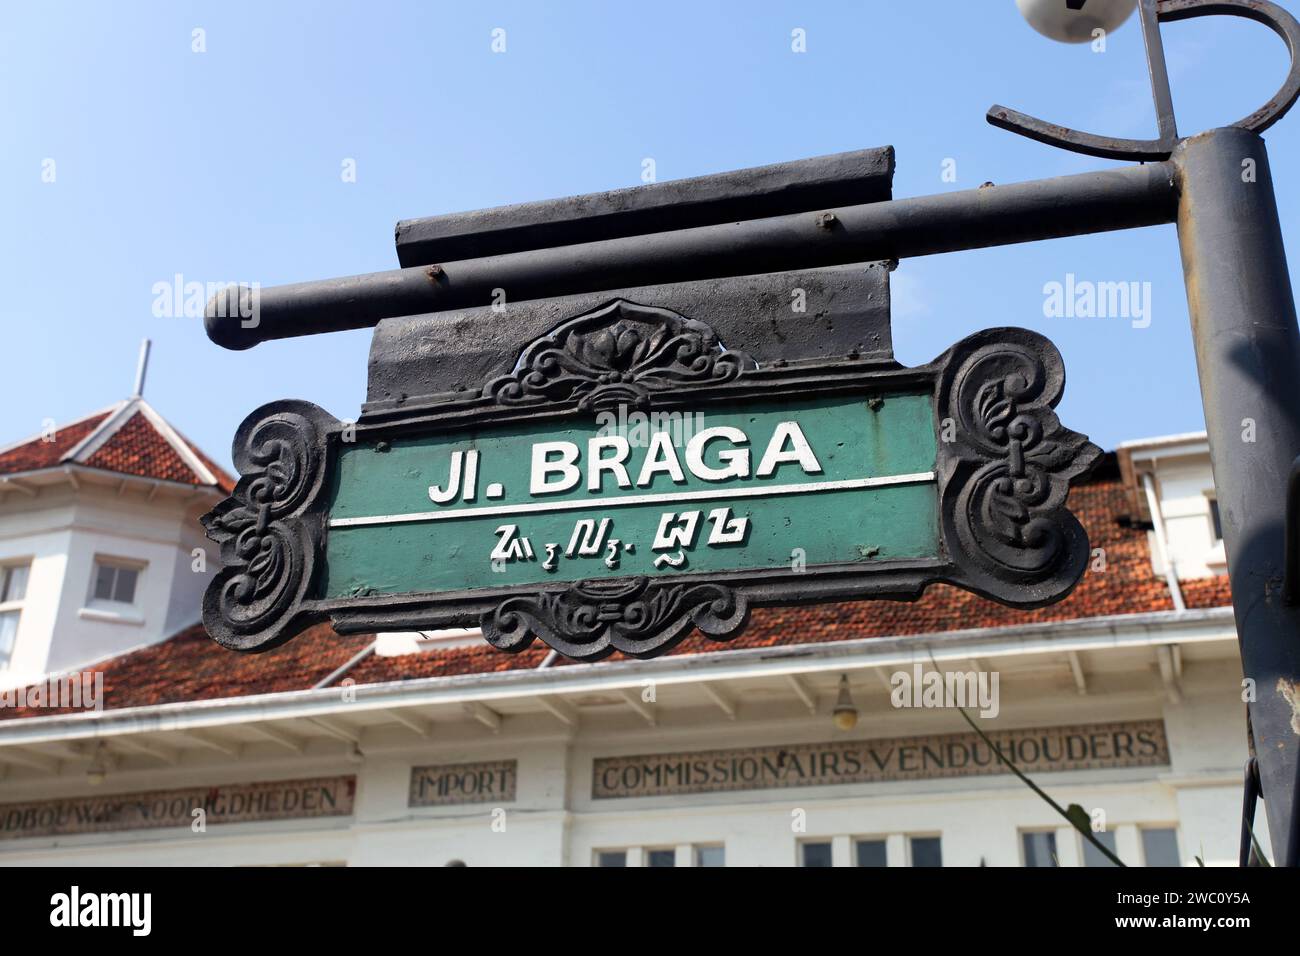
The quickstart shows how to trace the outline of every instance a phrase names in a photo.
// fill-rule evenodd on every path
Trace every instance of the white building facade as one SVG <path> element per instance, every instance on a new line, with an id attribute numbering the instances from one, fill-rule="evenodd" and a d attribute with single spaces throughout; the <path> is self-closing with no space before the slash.
<path id="1" fill-rule="evenodd" d="M 1246 743 L 1242 674 L 1212 513 L 1212 483 L 1202 435 L 1128 444 L 1072 501 L 1093 537 L 1094 562 L 1075 596 L 1044 612 L 1011 612 L 951 589 L 935 588 L 915 605 L 875 602 L 759 614 L 735 645 L 693 643 L 659 660 L 569 665 L 538 649 L 504 659 L 471 633 L 338 638 L 322 626 L 259 658 L 225 652 L 192 627 L 169 640 L 101 662 L 106 690 L 103 711 L 16 709 L 0 722 L 0 864 L 213 865 L 933 866 L 1109 865 L 1104 856 L 1005 768 L 946 696 L 925 696 L 947 677 L 974 723 L 1059 803 L 1086 809 L 1099 841 L 1128 865 L 1236 865 Z M 167 626 L 196 621 L 198 576 L 176 573 Z M 169 546 L 182 557 L 191 540 L 179 529 Z"/>
<path id="2" fill-rule="evenodd" d="M 20 686 L 43 676 L 163 640 L 192 622 L 208 579 L 207 545 L 197 518 L 224 496 L 215 469 L 142 399 L 136 397 L 66 426 L 0 451 L 0 631 L 0 687 Z"/>

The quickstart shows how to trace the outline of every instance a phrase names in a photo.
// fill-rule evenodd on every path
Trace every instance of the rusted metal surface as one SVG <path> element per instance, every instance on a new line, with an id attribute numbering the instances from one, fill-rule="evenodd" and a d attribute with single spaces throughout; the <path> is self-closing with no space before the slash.
<path id="1" fill-rule="evenodd" d="M 1189 307 L 1244 672 L 1256 692 L 1247 704 L 1276 862 L 1298 864 L 1296 818 L 1300 764 L 1300 736 L 1286 691 L 1300 682 L 1300 609 L 1285 601 L 1282 588 L 1288 543 L 1283 508 L 1300 441 L 1300 336 L 1264 141 L 1252 131 L 1231 127 L 1184 139 L 1175 153 L 1181 197 L 1178 227 Z"/>
<path id="2" fill-rule="evenodd" d="M 1152 164 L 1043 180 L 822 210 L 833 215 L 832 228 L 822 226 L 819 216 L 802 213 L 442 263 L 434 282 L 428 266 L 260 289 L 256 323 L 246 322 L 248 292 L 231 286 L 210 301 L 205 322 L 209 338 L 226 348 L 241 349 L 272 339 L 373 326 L 385 318 L 493 306 L 495 290 L 504 290 L 510 302 L 637 286 L 877 261 L 1171 223 L 1177 206 L 1172 170 L 1165 164 Z"/>
<path id="3" fill-rule="evenodd" d="M 893 366 L 888 263 L 866 263 L 817 270 L 785 271 L 701 282 L 651 285 L 509 304 L 502 313 L 485 308 L 385 319 L 375 329 L 370 348 L 367 402 L 362 411 L 365 423 L 452 400 L 494 378 L 510 373 L 527 343 L 544 336 L 570 317 L 594 310 L 614 298 L 653 303 L 686 315 L 707 316 L 722 342 L 742 347 L 762 366 L 794 359 L 828 361 L 845 358 L 865 364 Z"/>
<path id="4" fill-rule="evenodd" d="M 895 158 L 892 146 L 855 151 L 604 192 L 403 221 L 396 225 L 396 246 L 401 267 L 499 255 L 707 225 L 890 200 Z"/>

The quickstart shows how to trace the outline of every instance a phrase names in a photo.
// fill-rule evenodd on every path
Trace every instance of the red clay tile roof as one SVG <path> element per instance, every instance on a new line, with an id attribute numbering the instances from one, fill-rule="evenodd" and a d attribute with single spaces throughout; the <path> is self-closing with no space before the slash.
<path id="1" fill-rule="evenodd" d="M 82 462 L 87 466 L 116 472 L 185 483 L 198 483 L 199 477 L 185 462 L 177 451 L 156 429 L 142 412 L 136 412 L 127 419 L 110 438 Z"/>
<path id="2" fill-rule="evenodd" d="M 54 441 L 46 441 L 41 435 L 0 453 L 0 474 L 13 474 L 57 466 L 61 459 L 108 417 L 109 412 L 103 412 L 61 428 L 54 432 Z"/>
<path id="3" fill-rule="evenodd" d="M 1152 572 L 1145 530 L 1129 525 L 1124 489 L 1110 457 L 1106 467 L 1091 480 L 1072 489 L 1069 503 L 1089 531 L 1092 547 L 1104 551 L 1104 568 L 1099 554 L 1075 591 L 1061 603 L 1033 611 L 1013 610 L 949 586 L 934 585 L 916 602 L 879 600 L 754 610 L 749 626 L 733 641 L 718 644 L 695 634 L 671 652 L 677 655 L 730 649 L 792 645 L 1173 610 L 1165 580 Z M 337 636 L 327 624 L 314 626 L 272 652 L 246 656 L 219 647 L 196 624 L 166 641 L 97 665 L 105 674 L 105 707 L 112 708 L 309 689 L 373 640 L 373 635 Z M 347 674 L 360 684 L 536 668 L 548 650 L 537 643 L 518 655 L 504 654 L 483 644 L 391 657 L 368 656 Z M 1225 607 L 1231 601 L 1226 577 L 1183 582 L 1185 600 L 1189 608 Z M 0 710 L 0 718 L 54 714 L 54 710 Z"/>
<path id="4" fill-rule="evenodd" d="M 232 493 L 236 482 L 232 476 L 217 464 L 195 444 L 179 432 L 176 432 L 178 436 L 202 463 L 213 475 L 217 480 L 217 487 L 227 495 Z"/>
<path id="5" fill-rule="evenodd" d="M 100 413 L 56 431 L 52 442 L 39 436 L 0 454 L 0 475 L 57 467 L 61 464 L 73 464 L 125 474 L 195 485 L 208 485 L 206 478 L 188 464 L 181 453 L 155 425 L 138 405 L 125 409 L 121 405 L 107 412 Z M 219 489 L 228 494 L 233 489 L 234 479 L 178 432 L 176 436 L 212 474 Z M 69 457 L 77 445 L 102 426 L 113 431 L 101 444 L 98 435 L 84 451 Z M 120 411 L 126 416 L 120 421 L 111 421 Z"/>

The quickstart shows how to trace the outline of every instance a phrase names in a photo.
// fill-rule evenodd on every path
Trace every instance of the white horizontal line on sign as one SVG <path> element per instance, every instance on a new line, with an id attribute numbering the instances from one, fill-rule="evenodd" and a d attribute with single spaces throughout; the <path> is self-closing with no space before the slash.
<path id="1" fill-rule="evenodd" d="M 868 478 L 737 488 L 714 489 L 686 492 L 673 492 L 485 507 L 455 509 L 394 515 L 381 515 L 329 519 L 329 527 L 351 527 L 406 523 L 416 523 L 442 520 L 619 507 L 644 504 L 670 504 L 704 500 L 709 501 L 764 496 L 775 496 L 925 483 L 935 481 L 935 472 L 926 472 Z"/>

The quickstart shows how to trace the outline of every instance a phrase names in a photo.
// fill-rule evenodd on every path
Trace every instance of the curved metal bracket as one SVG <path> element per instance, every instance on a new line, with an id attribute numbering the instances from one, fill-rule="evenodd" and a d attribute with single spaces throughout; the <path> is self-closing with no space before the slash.
<path id="1" fill-rule="evenodd" d="M 1104 137 L 1049 123 L 999 105 L 992 106 L 986 117 L 990 124 L 1044 143 L 1083 154 L 1116 160 L 1161 161 L 1169 158 L 1179 139 L 1176 126 L 1159 24 L 1205 16 L 1226 15 L 1250 19 L 1267 26 L 1280 36 L 1287 45 L 1291 60 L 1287 77 L 1280 89 L 1264 106 L 1232 125 L 1259 133 L 1276 123 L 1300 97 L 1300 23 L 1288 11 L 1268 0 L 1139 0 L 1141 21 L 1159 133 L 1157 139 L 1143 140 Z"/>

